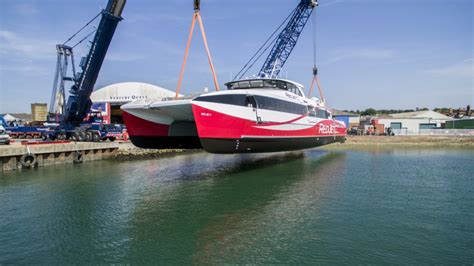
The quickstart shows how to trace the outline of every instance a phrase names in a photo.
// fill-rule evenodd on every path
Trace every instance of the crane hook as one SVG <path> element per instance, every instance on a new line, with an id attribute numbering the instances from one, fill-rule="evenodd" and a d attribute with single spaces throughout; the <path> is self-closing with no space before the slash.
<path id="1" fill-rule="evenodd" d="M 200 10 L 200 0 L 194 0 L 194 10 L 195 12 L 199 12 Z"/>

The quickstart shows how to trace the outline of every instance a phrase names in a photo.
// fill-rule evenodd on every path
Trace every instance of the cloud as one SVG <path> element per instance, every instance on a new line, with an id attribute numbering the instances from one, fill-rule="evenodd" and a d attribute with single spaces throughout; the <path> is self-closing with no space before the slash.
<path id="1" fill-rule="evenodd" d="M 4 30 L 0 30 L 0 55 L 17 56 L 32 60 L 45 59 L 49 59 L 56 54 L 55 48 L 57 41 L 36 39 L 24 37 L 20 35 L 13 32 Z"/>
<path id="2" fill-rule="evenodd" d="M 41 76 L 46 75 L 50 73 L 48 69 L 47 69 L 43 66 L 34 65 L 30 62 L 20 65 L 10 65 L 12 64 L 7 65 L 1 64 L 0 67 L 0 73 L 3 72 L 13 72 L 22 73 L 22 75 L 33 76 Z"/>
<path id="3" fill-rule="evenodd" d="M 470 58 L 456 63 L 435 69 L 428 70 L 428 73 L 435 75 L 447 76 L 454 77 L 467 77 L 474 78 L 474 59 Z"/>
<path id="4" fill-rule="evenodd" d="M 370 48 L 364 48 L 362 49 L 343 49 L 337 50 L 332 53 L 331 58 L 326 64 L 336 63 L 337 62 L 352 59 L 380 60 L 392 59 L 396 57 L 396 52 L 390 49 Z"/>

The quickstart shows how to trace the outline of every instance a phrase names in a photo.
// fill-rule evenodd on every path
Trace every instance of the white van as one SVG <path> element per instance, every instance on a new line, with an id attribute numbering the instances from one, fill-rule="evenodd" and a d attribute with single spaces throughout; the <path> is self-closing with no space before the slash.
<path id="1" fill-rule="evenodd" d="M 0 144 L 2 143 L 7 145 L 10 144 L 10 137 L 6 132 L 4 127 L 0 125 Z"/>

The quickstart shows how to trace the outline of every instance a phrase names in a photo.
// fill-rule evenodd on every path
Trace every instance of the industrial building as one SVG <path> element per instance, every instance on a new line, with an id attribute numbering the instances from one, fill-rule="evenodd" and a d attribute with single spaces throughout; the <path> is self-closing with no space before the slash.
<path id="1" fill-rule="evenodd" d="M 360 124 L 360 116 L 361 115 L 352 113 L 336 110 L 332 110 L 333 115 L 334 119 L 335 119 L 344 123 L 347 129 L 351 129 L 353 127 L 358 127 Z"/>
<path id="2" fill-rule="evenodd" d="M 452 118 L 437 112 L 428 110 L 426 111 L 421 111 L 411 112 L 392 114 L 386 117 L 376 117 L 372 118 L 371 123 L 374 127 L 376 131 L 380 133 L 386 132 L 389 127 L 394 133 L 417 134 L 421 130 L 427 129 L 440 128 L 445 126 L 446 121 L 454 120 Z"/>
<path id="3" fill-rule="evenodd" d="M 91 99 L 93 103 L 92 109 L 95 111 L 101 111 L 105 123 L 123 123 L 121 105 L 137 100 L 158 100 L 162 98 L 171 97 L 175 97 L 175 92 L 163 88 L 155 85 L 137 82 L 125 82 L 121 83 L 118 83 L 106 86 L 96 90 L 91 95 Z"/>

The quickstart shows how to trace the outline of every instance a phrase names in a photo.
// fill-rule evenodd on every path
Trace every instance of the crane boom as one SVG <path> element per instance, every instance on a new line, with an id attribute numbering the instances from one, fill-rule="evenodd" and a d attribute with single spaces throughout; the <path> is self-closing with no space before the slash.
<path id="1" fill-rule="evenodd" d="M 273 47 L 264 64 L 257 75 L 265 78 L 276 78 L 295 46 L 299 37 L 312 13 L 313 10 L 318 4 L 317 0 L 301 0 L 287 24 L 278 37 Z"/>
<path id="2" fill-rule="evenodd" d="M 64 114 L 62 118 L 62 125 L 74 127 L 79 126 L 87 115 L 92 104 L 90 97 L 92 92 L 109 46 L 117 26 L 118 22 L 122 20 L 121 14 L 127 0 L 109 0 L 107 7 L 101 13 L 101 19 L 90 48 L 89 52 L 86 57 L 81 60 L 80 66 L 82 71 L 75 80 L 70 90 L 70 95 L 67 102 Z"/>

